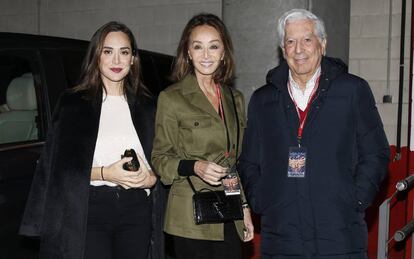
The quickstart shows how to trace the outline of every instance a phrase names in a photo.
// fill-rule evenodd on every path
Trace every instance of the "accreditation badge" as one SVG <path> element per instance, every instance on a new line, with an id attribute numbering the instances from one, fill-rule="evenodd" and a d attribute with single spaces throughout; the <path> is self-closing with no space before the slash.
<path id="1" fill-rule="evenodd" d="M 302 147 L 291 147 L 289 148 L 288 169 L 287 176 L 290 178 L 305 178 L 306 170 L 306 148 Z"/>

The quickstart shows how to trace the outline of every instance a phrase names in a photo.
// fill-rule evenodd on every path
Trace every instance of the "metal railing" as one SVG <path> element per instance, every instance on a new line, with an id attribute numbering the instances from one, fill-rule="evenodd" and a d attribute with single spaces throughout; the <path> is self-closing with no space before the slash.
<path id="1" fill-rule="evenodd" d="M 387 199 L 380 205 L 379 210 L 378 238 L 377 253 L 377 259 L 388 259 L 388 247 L 389 243 L 393 240 L 397 242 L 401 242 L 405 240 L 408 236 L 412 235 L 414 228 L 414 218 L 409 222 L 402 228 L 398 230 L 394 233 L 393 237 L 389 238 L 389 229 L 390 211 L 390 207 L 391 201 L 399 192 L 403 192 L 407 191 L 414 186 L 414 174 L 400 181 L 396 185 L 396 191 Z M 412 239 L 412 247 L 414 252 L 414 238 Z M 411 258 L 414 259 L 414 253 Z"/>

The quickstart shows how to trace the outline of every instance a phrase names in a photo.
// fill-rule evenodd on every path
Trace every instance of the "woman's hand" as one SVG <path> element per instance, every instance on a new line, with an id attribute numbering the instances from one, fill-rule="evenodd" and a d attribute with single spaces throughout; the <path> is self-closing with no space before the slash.
<path id="1" fill-rule="evenodd" d="M 153 171 L 150 168 L 149 169 L 141 156 L 137 154 L 137 158 L 138 158 L 140 164 L 140 168 L 138 171 L 138 176 L 136 185 L 132 188 L 150 188 L 154 186 L 157 180 L 157 178 Z"/>
<path id="2" fill-rule="evenodd" d="M 132 160 L 132 157 L 125 157 L 107 167 L 103 168 L 103 172 L 104 180 L 112 182 L 121 186 L 126 189 L 133 188 L 150 188 L 156 183 L 157 179 L 155 175 L 152 170 L 148 169 L 142 158 L 138 154 L 137 156 L 140 163 L 140 169 L 137 171 L 128 171 L 123 169 L 123 164 Z"/>
<path id="3" fill-rule="evenodd" d="M 196 161 L 194 165 L 194 172 L 203 180 L 211 185 L 220 185 L 221 183 L 221 179 L 227 175 L 229 170 L 229 168 L 223 167 L 212 162 L 206 161 Z"/>
<path id="4" fill-rule="evenodd" d="M 253 239 L 254 235 L 254 226 L 252 222 L 252 220 L 250 210 L 249 208 L 243 208 L 244 220 L 245 229 L 244 230 L 244 237 L 243 241 L 246 242 L 250 241 Z"/>

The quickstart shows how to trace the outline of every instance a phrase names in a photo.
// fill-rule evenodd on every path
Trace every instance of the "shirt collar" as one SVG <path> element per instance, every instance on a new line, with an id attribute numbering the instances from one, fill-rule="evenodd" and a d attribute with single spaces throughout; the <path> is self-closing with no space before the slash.
<path id="1" fill-rule="evenodd" d="M 320 76 L 321 72 L 321 66 L 319 66 L 311 78 L 306 82 L 305 91 L 310 88 L 313 88 L 315 85 L 317 78 Z M 290 85 L 299 90 L 300 89 L 299 84 L 297 84 L 294 80 L 292 76 L 291 70 L 289 68 L 289 81 Z"/>

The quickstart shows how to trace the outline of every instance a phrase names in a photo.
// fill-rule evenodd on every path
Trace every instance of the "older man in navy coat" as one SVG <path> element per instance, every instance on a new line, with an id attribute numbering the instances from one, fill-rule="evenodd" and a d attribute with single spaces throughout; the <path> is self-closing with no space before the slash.
<path id="1" fill-rule="evenodd" d="M 364 220 L 364 211 L 372 202 L 386 173 L 389 156 L 389 147 L 370 87 L 363 79 L 348 73 L 345 64 L 337 59 L 325 57 L 326 34 L 323 22 L 313 14 L 305 10 L 293 9 L 280 18 L 278 28 L 280 43 L 286 61 L 268 73 L 266 85 L 255 91 L 250 100 L 247 127 L 244 138 L 243 149 L 239 164 L 239 171 L 252 209 L 261 216 L 262 243 L 261 248 L 262 258 L 270 259 L 289 258 L 340 258 L 344 259 L 367 258 L 367 226 Z"/>

